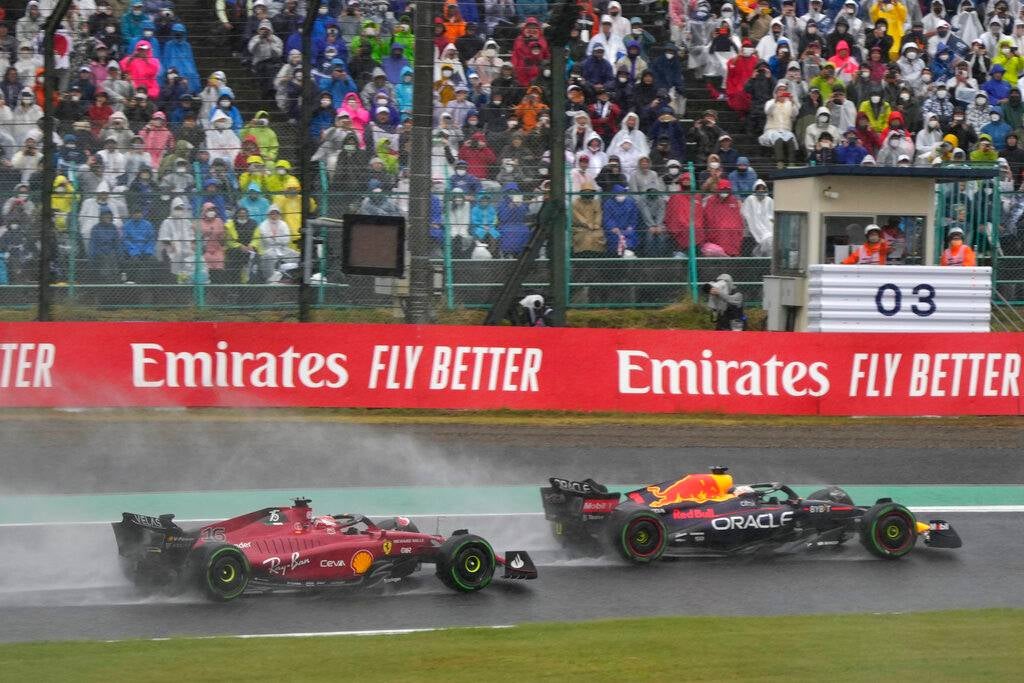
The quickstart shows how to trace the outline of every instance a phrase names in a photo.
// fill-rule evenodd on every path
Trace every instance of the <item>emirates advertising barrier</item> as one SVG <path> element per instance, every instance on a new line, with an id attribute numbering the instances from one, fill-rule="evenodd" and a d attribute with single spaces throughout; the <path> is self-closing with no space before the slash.
<path id="1" fill-rule="evenodd" d="M 336 407 L 541 410 L 812 415 L 908 415 L 1021 414 L 1022 334 L 840 334 L 321 324 L 213 323 L 0 323 L 0 407 Z"/>

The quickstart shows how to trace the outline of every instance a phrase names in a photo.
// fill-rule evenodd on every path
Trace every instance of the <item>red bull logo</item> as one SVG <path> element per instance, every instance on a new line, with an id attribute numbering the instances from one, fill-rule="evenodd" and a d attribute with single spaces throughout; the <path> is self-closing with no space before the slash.
<path id="1" fill-rule="evenodd" d="M 662 489 L 659 485 L 648 486 L 646 490 L 655 498 L 649 505 L 656 508 L 683 502 L 692 502 L 703 503 L 709 501 L 718 502 L 735 497 L 728 492 L 733 488 L 733 481 L 731 475 L 723 474 L 690 474 Z"/>
<path id="2" fill-rule="evenodd" d="M 706 519 L 715 517 L 715 511 L 709 508 L 707 509 L 695 508 L 693 509 L 677 509 L 672 511 L 672 518 L 677 520 L 698 519 Z"/>

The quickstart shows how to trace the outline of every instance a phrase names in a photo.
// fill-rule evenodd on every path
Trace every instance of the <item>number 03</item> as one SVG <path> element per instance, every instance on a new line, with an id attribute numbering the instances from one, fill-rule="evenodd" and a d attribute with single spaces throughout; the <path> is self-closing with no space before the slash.
<path id="1" fill-rule="evenodd" d="M 875 296 L 876 310 L 885 317 L 892 317 L 898 314 L 902 307 L 903 292 L 896 284 L 888 283 L 879 287 Z M 917 302 L 911 305 L 911 312 L 920 317 L 927 317 L 933 314 L 937 309 L 935 298 L 936 292 L 934 287 L 929 284 L 919 284 L 912 289 L 912 294 L 917 297 Z M 887 306 L 886 295 L 890 291 L 892 295 L 891 305 Z"/>

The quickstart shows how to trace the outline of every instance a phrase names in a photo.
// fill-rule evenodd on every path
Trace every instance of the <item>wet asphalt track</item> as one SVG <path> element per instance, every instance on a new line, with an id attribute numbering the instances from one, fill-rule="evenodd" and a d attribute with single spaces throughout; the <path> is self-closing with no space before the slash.
<path id="1" fill-rule="evenodd" d="M 385 594 L 282 594 L 248 597 L 228 605 L 212 605 L 191 597 L 159 599 L 136 595 L 117 575 L 109 529 L 103 526 L 3 528 L 0 536 L 0 641 L 143 638 L 182 635 L 282 633 L 478 625 L 655 615 L 716 614 L 743 615 L 926 610 L 1024 605 L 1024 513 L 945 513 L 966 541 L 958 552 L 921 549 L 899 563 L 874 560 L 854 541 L 842 550 L 777 557 L 682 560 L 636 569 L 611 560 L 565 560 L 557 551 L 541 518 L 441 519 L 440 529 L 465 525 L 492 539 L 497 548 L 522 547 L 533 552 L 542 576 L 534 582 L 496 582 L 481 594 L 457 595 L 444 588 L 427 572 Z M 637 480 L 717 462 L 729 463 L 742 481 L 783 477 L 803 483 L 832 480 L 844 483 L 1024 483 L 1018 435 L 971 451 L 972 466 L 963 466 L 963 448 L 930 444 L 864 451 L 852 448 L 817 449 L 805 441 L 799 450 L 758 446 L 718 448 L 707 443 L 680 450 L 648 437 L 649 445 L 617 443 L 560 445 L 523 438 L 523 446 L 478 435 L 453 441 L 408 430 L 343 426 L 261 425 L 247 436 L 238 426 L 204 426 L 196 432 L 225 446 L 217 466 L 198 460 L 189 442 L 200 437 L 178 425 L 179 439 L 160 438 L 165 427 L 104 425 L 102 440 L 93 424 L 70 429 L 21 426 L 16 449 L 9 440 L 0 449 L 2 482 L 23 491 L 170 490 L 191 482 L 195 488 L 272 487 L 350 483 L 530 483 L 549 473 L 576 474 L 581 466 L 607 480 Z M 290 452 L 262 459 L 254 470 L 234 471 L 245 455 L 266 441 L 290 443 Z M 352 455 L 327 459 L 310 440 L 346 443 Z M 65 458 L 63 466 L 39 467 L 43 449 Z M 55 468 L 66 476 L 46 477 Z M 365 450 L 387 454 L 373 459 Z"/>

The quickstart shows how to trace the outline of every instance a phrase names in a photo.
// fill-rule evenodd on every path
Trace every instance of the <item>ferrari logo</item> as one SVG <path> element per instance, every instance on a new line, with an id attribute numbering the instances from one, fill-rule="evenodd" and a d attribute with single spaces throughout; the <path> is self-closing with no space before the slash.
<path id="1" fill-rule="evenodd" d="M 392 542 L 386 540 L 383 543 L 382 549 L 385 556 L 390 555 L 392 550 Z"/>

